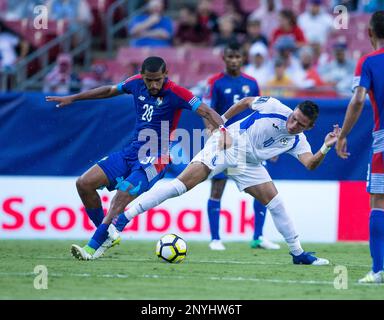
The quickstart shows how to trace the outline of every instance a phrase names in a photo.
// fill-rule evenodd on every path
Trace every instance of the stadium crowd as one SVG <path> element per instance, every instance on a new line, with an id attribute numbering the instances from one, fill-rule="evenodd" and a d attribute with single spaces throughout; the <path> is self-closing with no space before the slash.
<path id="1" fill-rule="evenodd" d="M 338 5 L 345 5 L 350 13 L 359 17 L 368 16 L 370 12 L 384 9 L 384 0 L 310 0 L 306 1 L 262 0 L 249 2 L 237 0 L 201 0 L 191 1 L 149 0 L 147 1 L 128 1 L 131 10 L 127 10 L 130 18 L 127 28 L 128 48 L 182 48 L 187 51 L 205 48 L 218 51 L 230 42 L 237 42 L 243 45 L 246 63 L 243 71 L 256 79 L 264 94 L 276 96 L 311 95 L 349 96 L 356 59 L 369 50 L 369 43 L 365 36 L 356 40 L 363 41 L 364 45 L 352 41 L 358 31 L 356 20 L 351 20 L 347 30 L 339 30 L 335 28 L 334 8 Z M 2 21 L 19 20 L 32 18 L 37 5 L 47 5 L 49 20 L 67 20 L 70 27 L 80 24 L 91 28 L 95 20 L 91 9 L 90 0 L 0 0 L 0 68 L 9 68 L 33 50 L 21 35 L 8 28 Z M 66 75 L 66 81 L 59 71 L 72 68 L 71 57 L 57 59 L 57 66 L 46 76 L 44 90 L 63 93 L 90 88 L 104 83 L 110 83 L 113 77 L 106 64 L 98 62 L 91 72 L 83 72 L 78 80 L 83 84 L 73 86 L 74 74 Z M 194 88 L 197 93 L 205 87 L 204 80 L 215 71 L 220 73 L 221 65 L 216 60 L 216 66 L 204 69 L 196 69 L 197 76 L 191 76 L 191 70 L 181 70 L 180 73 L 188 73 L 195 82 Z M 67 69 L 58 64 L 70 65 Z M 298 2 L 299 6 L 288 5 Z M 132 69 L 124 75 L 129 76 Z M 56 87 L 52 83 L 61 83 Z"/>

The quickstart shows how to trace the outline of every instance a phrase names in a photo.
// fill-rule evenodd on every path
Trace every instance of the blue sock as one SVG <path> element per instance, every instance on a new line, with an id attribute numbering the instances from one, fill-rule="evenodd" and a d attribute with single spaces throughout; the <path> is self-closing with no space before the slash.
<path id="1" fill-rule="evenodd" d="M 261 236 L 262 236 L 264 223 L 265 222 L 266 212 L 266 207 L 261 204 L 260 202 L 255 199 L 253 204 L 254 212 L 254 218 L 255 216 L 254 223 L 254 232 L 253 239 L 256 240 Z"/>
<path id="2" fill-rule="evenodd" d="M 220 239 L 219 234 L 219 223 L 220 213 L 221 201 L 219 200 L 213 199 L 209 199 L 208 202 L 208 216 L 211 234 L 212 240 L 218 240 Z"/>
<path id="3" fill-rule="evenodd" d="M 376 273 L 383 270 L 384 258 L 384 211 L 381 210 L 371 209 L 369 229 L 370 231 L 369 243 L 370 247 L 370 251 L 373 262 L 372 271 Z"/>
<path id="4" fill-rule="evenodd" d="M 128 220 L 124 213 L 120 213 L 116 221 L 113 223 L 118 231 L 121 232 L 123 231 L 125 227 L 128 223 L 131 220 Z"/>
<path id="5" fill-rule="evenodd" d="M 88 246 L 96 250 L 101 246 L 108 237 L 108 229 L 109 225 L 107 224 L 100 224 L 91 239 L 88 243 Z"/>
<path id="6" fill-rule="evenodd" d="M 98 208 L 91 209 L 89 208 L 85 208 L 86 212 L 87 212 L 88 216 L 97 228 L 101 223 L 104 218 L 104 212 L 101 206 Z"/>

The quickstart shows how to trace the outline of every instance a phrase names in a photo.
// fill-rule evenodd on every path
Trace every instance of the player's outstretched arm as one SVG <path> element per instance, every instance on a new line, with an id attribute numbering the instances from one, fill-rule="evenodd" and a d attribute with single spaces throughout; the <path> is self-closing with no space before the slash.
<path id="1" fill-rule="evenodd" d="M 323 146 L 314 154 L 310 153 L 312 152 L 307 152 L 299 155 L 299 161 L 309 170 L 313 170 L 317 168 L 322 162 L 326 155 L 329 151 L 331 147 L 335 145 L 337 140 L 340 133 L 340 129 L 338 125 L 334 125 L 334 130 L 326 135 Z"/>
<path id="2" fill-rule="evenodd" d="M 224 121 L 225 122 L 236 115 L 249 108 L 251 108 L 252 103 L 255 99 L 255 97 L 247 97 L 240 100 L 240 101 L 233 105 L 224 113 L 222 117 Z"/>
<path id="3" fill-rule="evenodd" d="M 57 102 L 56 107 L 63 107 L 72 103 L 79 100 L 98 99 L 107 98 L 115 96 L 121 94 L 118 90 L 116 85 L 112 85 L 108 86 L 104 86 L 76 94 L 67 96 L 47 96 L 46 99 L 47 102 Z"/>
<path id="4" fill-rule="evenodd" d="M 361 114 L 364 104 L 367 91 L 365 87 L 360 86 L 357 87 L 351 100 L 348 106 L 346 114 L 337 143 L 335 148 L 338 156 L 343 159 L 347 159 L 350 154 L 347 151 L 347 137 L 359 118 Z"/>
<path id="5" fill-rule="evenodd" d="M 201 103 L 196 112 L 204 119 L 207 126 L 209 128 L 212 130 L 217 129 L 222 125 L 224 124 L 223 120 L 219 114 L 214 110 L 204 103 Z"/>

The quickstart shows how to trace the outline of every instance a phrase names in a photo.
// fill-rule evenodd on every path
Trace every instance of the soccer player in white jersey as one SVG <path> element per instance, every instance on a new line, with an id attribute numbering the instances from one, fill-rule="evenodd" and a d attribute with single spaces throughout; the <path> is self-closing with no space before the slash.
<path id="1" fill-rule="evenodd" d="M 248 97 L 241 100 L 224 113 L 222 117 L 224 122 L 249 107 L 255 111 L 249 116 L 234 123 L 227 128 L 222 127 L 211 136 L 204 147 L 192 160 L 185 170 L 175 179 L 170 182 L 154 185 L 152 189 L 139 196 L 125 213 L 128 220 L 132 220 L 137 215 L 160 204 L 167 199 L 181 195 L 203 181 L 225 170 L 237 185 L 239 190 L 247 192 L 267 207 L 271 214 L 275 225 L 286 241 L 293 259 L 293 264 L 325 265 L 330 264 L 328 260 L 316 257 L 312 252 L 306 252 L 302 249 L 297 233 L 274 184 L 266 169 L 261 162 L 286 152 L 297 158 L 307 169 L 312 170 L 320 165 L 326 154 L 335 143 L 340 129 L 335 124 L 333 132 L 328 133 L 320 150 L 313 154 L 303 132 L 312 128 L 318 116 L 319 111 L 317 105 L 310 101 L 305 101 L 301 103 L 293 110 L 283 104 L 277 99 L 270 97 Z"/>

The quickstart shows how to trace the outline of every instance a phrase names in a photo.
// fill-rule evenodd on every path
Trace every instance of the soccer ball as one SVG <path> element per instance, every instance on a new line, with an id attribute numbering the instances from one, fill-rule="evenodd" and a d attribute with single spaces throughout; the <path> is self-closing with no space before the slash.
<path id="1" fill-rule="evenodd" d="M 183 262 L 186 257 L 187 251 L 187 245 L 184 239 L 175 234 L 167 234 L 160 238 L 161 239 L 157 242 L 156 249 L 156 255 L 163 261 L 171 263 L 179 263 Z"/>

